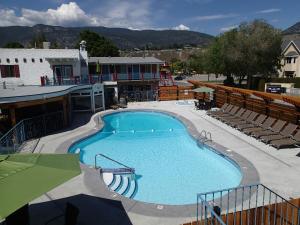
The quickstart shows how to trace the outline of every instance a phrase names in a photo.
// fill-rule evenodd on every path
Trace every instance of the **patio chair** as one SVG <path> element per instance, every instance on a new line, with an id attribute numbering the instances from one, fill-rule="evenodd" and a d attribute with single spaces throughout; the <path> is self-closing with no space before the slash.
<path id="1" fill-rule="evenodd" d="M 240 124 L 235 127 L 239 130 L 242 130 L 248 128 L 257 127 L 261 126 L 261 125 L 263 122 L 267 117 L 266 115 L 262 114 L 261 114 L 255 119 L 257 120 L 251 121 L 249 122 L 251 123 L 241 124 Z"/>
<path id="2" fill-rule="evenodd" d="M 231 124 L 229 123 L 236 121 L 240 121 L 244 119 L 244 120 L 250 115 L 252 111 L 248 110 L 247 110 L 238 118 L 228 118 L 228 120 L 224 120 L 223 122 L 229 125 Z"/>
<path id="3" fill-rule="evenodd" d="M 255 119 L 258 115 L 258 113 L 256 112 L 251 111 L 250 115 L 245 119 L 244 119 L 237 121 L 230 122 L 230 125 L 233 127 L 237 127 L 238 125 L 247 124 L 255 120 Z"/>
<path id="4" fill-rule="evenodd" d="M 298 130 L 295 135 L 294 134 L 291 138 L 287 138 L 276 140 L 271 141 L 269 144 L 274 147 L 278 149 L 278 150 L 284 148 L 292 147 L 296 145 L 299 145 L 300 143 L 300 130 Z"/>
<path id="5" fill-rule="evenodd" d="M 230 110 L 235 106 L 231 105 L 228 105 L 224 111 L 222 111 L 220 110 L 213 114 L 208 114 L 212 117 L 214 117 L 219 116 L 223 114 L 225 115 L 225 114 L 230 112 Z"/>
<path id="6" fill-rule="evenodd" d="M 235 115 L 239 109 L 239 107 L 237 106 L 236 106 L 232 107 L 232 109 L 228 112 L 224 112 L 223 114 L 214 116 L 214 118 L 219 119 L 223 117 L 226 117 Z"/>
<path id="7" fill-rule="evenodd" d="M 260 138 L 261 136 L 265 136 L 275 134 L 279 134 L 280 132 L 286 124 L 286 121 L 281 120 L 277 120 L 275 124 L 270 129 L 261 131 L 252 132 L 251 135 L 252 136 L 256 138 Z"/>
<path id="8" fill-rule="evenodd" d="M 245 134 L 249 135 L 253 132 L 267 130 L 271 127 L 276 120 L 275 118 L 269 117 L 261 124 L 262 125 L 256 127 L 248 128 L 242 130 Z"/>
<path id="9" fill-rule="evenodd" d="M 243 108 L 240 108 L 240 109 L 236 114 L 228 116 L 221 117 L 218 119 L 222 121 L 222 122 L 232 119 L 236 119 L 241 118 L 242 114 L 247 110 Z"/>
<path id="10" fill-rule="evenodd" d="M 215 111 L 210 111 L 212 110 L 208 111 L 207 110 L 207 115 L 217 114 L 221 112 L 224 112 L 225 110 L 229 105 L 228 103 L 224 103 L 223 105 L 219 110 Z"/>
<path id="11" fill-rule="evenodd" d="M 289 137 L 294 133 L 298 126 L 294 124 L 290 123 L 278 134 L 274 134 L 266 136 L 262 136 L 261 135 L 260 140 L 266 143 L 268 143 L 274 140 L 277 140 L 287 138 Z"/>

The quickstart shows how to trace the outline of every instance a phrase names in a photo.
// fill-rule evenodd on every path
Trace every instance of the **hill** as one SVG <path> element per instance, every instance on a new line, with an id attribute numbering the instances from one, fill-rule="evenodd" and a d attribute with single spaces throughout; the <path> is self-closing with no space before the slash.
<path id="1" fill-rule="evenodd" d="M 123 28 L 92 27 L 66 27 L 42 25 L 36 25 L 32 27 L 17 26 L 0 27 L 0 46 L 2 46 L 9 42 L 13 42 L 14 41 L 19 42 L 25 46 L 28 46 L 31 40 L 38 34 L 44 34 L 47 40 L 53 43 L 57 43 L 59 47 L 63 48 L 65 47 L 70 48 L 74 48 L 78 40 L 80 31 L 88 29 L 97 33 L 111 40 L 121 49 L 132 49 L 136 48 L 143 49 L 147 47 L 152 48 L 167 48 L 187 45 L 203 47 L 209 44 L 213 38 L 213 36 L 207 34 L 191 31 L 163 30 L 131 30 Z"/>

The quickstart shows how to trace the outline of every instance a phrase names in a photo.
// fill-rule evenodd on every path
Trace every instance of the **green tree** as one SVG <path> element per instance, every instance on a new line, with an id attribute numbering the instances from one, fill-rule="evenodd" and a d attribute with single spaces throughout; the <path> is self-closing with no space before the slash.
<path id="1" fill-rule="evenodd" d="M 7 43 L 2 47 L 7 48 L 24 48 L 24 46 L 18 42 L 10 42 L 8 43 Z"/>
<path id="2" fill-rule="evenodd" d="M 213 43 L 209 48 L 207 52 L 207 61 L 206 68 L 209 73 L 222 74 L 228 77 L 228 81 L 233 79 L 230 77 L 235 77 L 238 81 L 239 86 L 241 86 L 243 80 L 247 78 L 249 86 L 251 77 L 258 74 L 268 77 L 272 74 L 276 74 L 280 67 L 281 49 L 282 37 L 281 32 L 262 20 L 256 20 L 249 23 L 243 23 L 237 28 L 227 32 L 217 37 Z"/>
<path id="3" fill-rule="evenodd" d="M 96 57 L 106 57 L 111 56 L 111 57 L 115 56 L 119 56 L 119 49 L 109 40 L 101 36 L 94 32 L 87 30 L 85 30 L 80 32 L 80 40 L 77 45 L 78 48 L 79 46 L 80 41 L 84 40 L 86 41 L 87 45 L 86 47 L 89 54 L 89 56 Z"/>
<path id="4" fill-rule="evenodd" d="M 44 34 L 45 33 L 39 32 L 41 33 L 37 33 L 30 42 L 29 45 L 29 47 L 34 48 L 43 48 L 43 42 L 46 42 L 47 40 Z"/>

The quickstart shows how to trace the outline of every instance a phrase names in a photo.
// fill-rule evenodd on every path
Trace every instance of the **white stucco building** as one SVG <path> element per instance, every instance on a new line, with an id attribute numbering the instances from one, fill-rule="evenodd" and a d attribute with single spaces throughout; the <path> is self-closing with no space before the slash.
<path id="1" fill-rule="evenodd" d="M 88 57 L 85 48 L 77 49 L 12 49 L 0 48 L 0 83 L 5 82 L 6 84 L 25 85 L 41 85 L 41 77 L 47 77 L 47 80 L 59 84 L 73 84 L 82 79 L 88 79 Z"/>

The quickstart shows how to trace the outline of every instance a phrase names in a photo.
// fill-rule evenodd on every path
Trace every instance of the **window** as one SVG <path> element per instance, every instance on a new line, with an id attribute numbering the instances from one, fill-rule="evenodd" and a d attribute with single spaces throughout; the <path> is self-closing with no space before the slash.
<path id="1" fill-rule="evenodd" d="M 27 59 L 25 58 L 23 58 L 23 62 L 26 63 L 27 63 Z"/>
<path id="2" fill-rule="evenodd" d="M 54 72 L 56 76 L 58 79 L 65 78 L 69 78 L 73 76 L 73 69 L 71 65 L 55 65 L 54 68 Z"/>
<path id="3" fill-rule="evenodd" d="M 32 63 L 36 62 L 35 61 L 34 57 L 33 59 L 32 57 Z"/>
<path id="4" fill-rule="evenodd" d="M 294 59 L 294 63 L 296 63 L 296 57 L 292 58 Z"/>
<path id="5" fill-rule="evenodd" d="M 8 58 L 6 59 L 7 63 L 10 63 L 10 59 Z"/>
<path id="6" fill-rule="evenodd" d="M 40 57 L 40 63 L 44 62 L 43 61 L 42 57 L 41 59 Z"/>
<path id="7" fill-rule="evenodd" d="M 287 59 L 286 57 L 286 62 L 287 64 L 291 64 L 292 60 L 291 56 L 290 58 L 289 56 Z"/>
<path id="8" fill-rule="evenodd" d="M 15 63 L 18 63 L 18 58 L 15 58 Z"/>
<path id="9" fill-rule="evenodd" d="M 1 77 L 4 78 L 15 77 L 19 78 L 20 77 L 19 66 L 17 65 L 0 65 Z"/>

